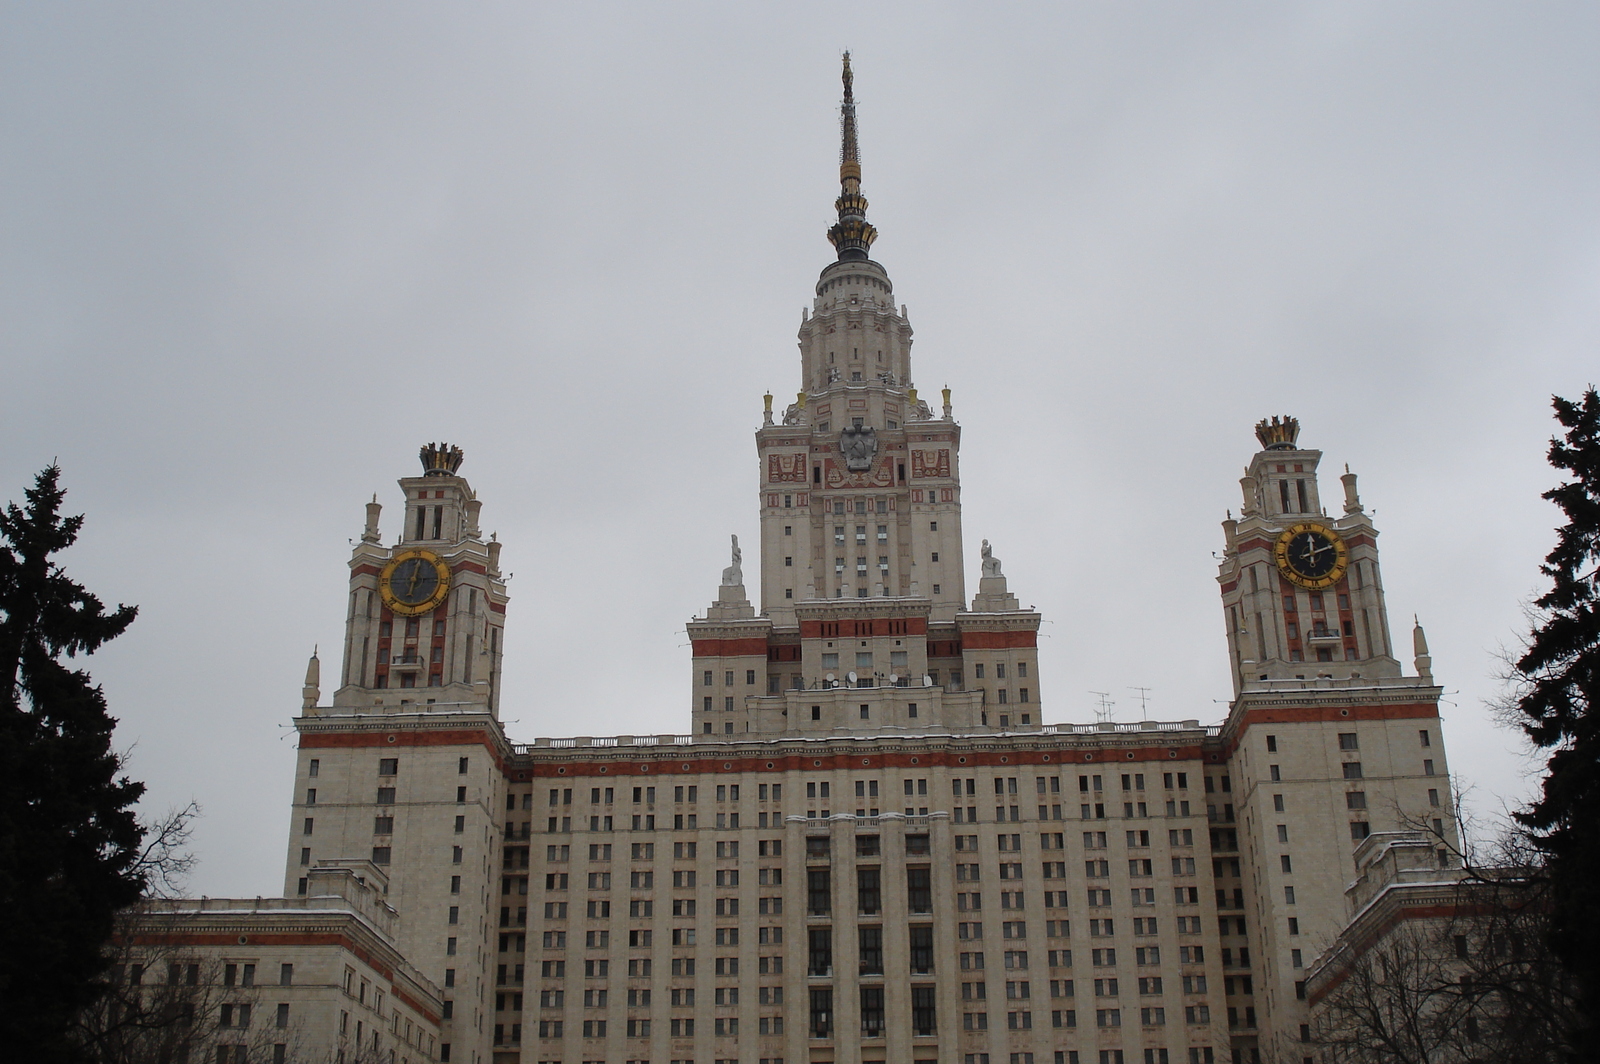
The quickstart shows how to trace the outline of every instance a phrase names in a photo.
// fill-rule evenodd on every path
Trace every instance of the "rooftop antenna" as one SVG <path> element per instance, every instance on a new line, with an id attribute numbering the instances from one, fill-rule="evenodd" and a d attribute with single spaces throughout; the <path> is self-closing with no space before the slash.
<path id="1" fill-rule="evenodd" d="M 1141 708 L 1141 720 L 1148 720 L 1147 705 L 1148 696 L 1151 690 L 1149 687 L 1131 686 L 1128 688 L 1139 693 Z"/>
<path id="2" fill-rule="evenodd" d="M 1109 692 L 1097 691 L 1088 692 L 1097 696 L 1096 720 L 1101 723 L 1107 723 L 1111 721 L 1111 709 L 1116 703 L 1109 698 Z"/>

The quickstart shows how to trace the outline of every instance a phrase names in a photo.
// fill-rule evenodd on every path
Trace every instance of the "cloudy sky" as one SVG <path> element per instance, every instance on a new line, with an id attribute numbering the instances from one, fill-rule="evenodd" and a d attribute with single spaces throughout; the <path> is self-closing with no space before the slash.
<path id="1" fill-rule="evenodd" d="M 962 427 L 969 567 L 987 536 L 1021 599 L 1045 613 L 1040 683 L 1047 721 L 1091 720 L 1096 689 L 1129 721 L 1146 686 L 1152 718 L 1220 720 L 1229 691 L 1213 554 L 1260 416 L 1293 413 L 1333 473 L 1349 462 L 1378 524 L 1395 631 L 1422 616 L 1444 685 L 1451 761 L 1487 814 L 1525 792 L 1529 762 L 1485 710 L 1552 539 L 1549 400 L 1595 381 L 1600 345 L 1600 8 L 1582 3 L 846 4 L 386 3 L 0 4 L 0 498 L 13 498 L 54 457 L 87 527 L 68 567 L 105 598 L 141 606 L 131 632 L 93 659 L 154 810 L 195 798 L 204 806 L 195 892 L 253 894 L 281 890 L 300 679 L 313 644 L 339 645 L 349 544 L 375 491 L 393 535 L 398 489 L 424 440 L 456 442 L 513 573 L 504 713 L 511 736 L 686 731 L 690 698 L 684 621 L 712 600 L 730 531 L 754 538 L 760 395 L 797 389 L 796 327 L 823 265 L 836 180 L 838 54 L 853 49 L 875 247 L 916 327 L 915 377 L 925 392 L 949 384 Z"/>

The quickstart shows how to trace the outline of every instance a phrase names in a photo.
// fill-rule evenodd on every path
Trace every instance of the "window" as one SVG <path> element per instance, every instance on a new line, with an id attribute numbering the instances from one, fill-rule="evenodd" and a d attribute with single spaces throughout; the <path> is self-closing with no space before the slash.
<path id="1" fill-rule="evenodd" d="M 1338 738 L 1339 750 L 1359 750 L 1357 734 L 1353 733 L 1339 733 Z"/>
<path id="2" fill-rule="evenodd" d="M 1266 735 L 1266 748 L 1267 752 L 1277 752 L 1277 737 L 1274 735 Z"/>
<path id="3" fill-rule="evenodd" d="M 1343 778 L 1348 779 L 1363 779 L 1362 764 L 1359 762 L 1347 762 L 1342 765 Z"/>
<path id="4" fill-rule="evenodd" d="M 931 870 L 927 868 L 907 868 L 907 878 L 908 900 L 909 908 L 912 913 L 931 913 Z"/>
<path id="5" fill-rule="evenodd" d="M 1426 776 L 1431 776 L 1435 775 L 1434 761 L 1430 759 L 1426 759 L 1423 763 L 1423 774 Z"/>
<path id="6" fill-rule="evenodd" d="M 832 989 L 828 987 L 812 987 L 810 991 L 810 1035 L 816 1038 L 829 1038 L 832 1034 Z"/>
<path id="7" fill-rule="evenodd" d="M 933 930 L 930 925 L 914 925 L 909 928 L 910 962 L 910 969 L 913 974 L 932 974 L 934 965 L 934 953 Z"/>
<path id="8" fill-rule="evenodd" d="M 379 776 L 396 776 L 398 771 L 398 758 L 388 758 L 379 760 Z"/>
<path id="9" fill-rule="evenodd" d="M 1358 810 L 1367 808 L 1365 791 L 1352 791 L 1346 793 L 1346 803 L 1348 809 Z"/>
<path id="10" fill-rule="evenodd" d="M 931 986 L 923 986 L 913 985 L 911 989 L 912 1017 L 913 1036 L 926 1037 L 936 1034 L 935 988 Z"/>

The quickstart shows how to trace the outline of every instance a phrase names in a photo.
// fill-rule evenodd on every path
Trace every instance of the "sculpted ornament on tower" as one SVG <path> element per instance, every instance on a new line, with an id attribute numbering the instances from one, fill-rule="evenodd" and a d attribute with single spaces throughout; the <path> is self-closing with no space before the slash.
<path id="1" fill-rule="evenodd" d="M 840 441 L 840 451 L 850 472 L 864 472 L 870 470 L 879 448 L 875 429 L 869 426 L 857 426 L 851 425 L 842 431 Z"/>
<path id="2" fill-rule="evenodd" d="M 721 580 L 722 587 L 742 587 L 744 582 L 742 571 L 742 552 L 739 546 L 737 535 L 732 535 L 731 540 L 731 564 L 723 570 Z"/>

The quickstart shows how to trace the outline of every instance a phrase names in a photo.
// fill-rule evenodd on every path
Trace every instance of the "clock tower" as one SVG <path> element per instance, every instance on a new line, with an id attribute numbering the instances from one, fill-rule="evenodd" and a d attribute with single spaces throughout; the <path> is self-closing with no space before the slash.
<path id="1" fill-rule="evenodd" d="M 1214 857 L 1218 899 L 1243 915 L 1222 915 L 1222 926 L 1247 935 L 1222 949 L 1255 949 L 1254 981 L 1230 980 L 1229 1015 L 1264 1015 L 1258 1042 L 1297 1057 L 1310 1029 L 1305 988 L 1307 963 L 1338 935 L 1348 916 L 1343 888 L 1357 877 L 1356 849 L 1370 836 L 1422 828 L 1433 835 L 1441 868 L 1450 865 L 1457 843 L 1436 687 L 1420 626 L 1414 632 L 1416 675 L 1405 676 L 1391 644 L 1375 529 L 1358 496 L 1355 475 L 1346 469 L 1339 516 L 1329 516 L 1320 496 L 1318 473 L 1322 453 L 1300 446 L 1297 419 L 1273 417 L 1255 426 L 1260 447 L 1242 477 L 1243 513 L 1224 522 L 1225 548 L 1218 572 L 1235 696 L 1221 734 L 1228 773 L 1216 780 L 1212 853 L 1242 855 Z"/>
<path id="2" fill-rule="evenodd" d="M 345 709 L 400 705 L 478 705 L 497 715 L 507 591 L 499 570 L 500 544 L 492 537 L 485 542 L 479 527 L 480 501 L 458 471 L 464 456 L 458 447 L 433 443 L 421 448 L 422 474 L 399 480 L 406 504 L 397 542 L 384 546 L 378 528 L 382 508 L 376 499 L 367 504 L 367 524 L 350 560 L 351 576 L 342 672 L 332 706 Z"/>
<path id="3" fill-rule="evenodd" d="M 1262 449 L 1254 455 L 1241 481 L 1243 504 L 1240 518 L 1225 521 L 1226 552 L 1219 573 L 1227 626 L 1230 668 L 1236 696 L 1251 681 L 1398 677 L 1402 671 L 1392 649 L 1379 567 L 1376 530 L 1357 496 L 1355 473 L 1342 474 L 1342 513 L 1330 518 L 1320 498 L 1318 471 L 1322 453 L 1298 445 L 1299 422 L 1293 417 L 1273 418 L 1260 421 L 1255 432 Z"/>
<path id="4" fill-rule="evenodd" d="M 502 769 L 511 751 L 499 721 L 500 671 L 507 592 L 499 567 L 500 543 L 480 534 L 478 498 L 459 472 L 464 452 L 442 442 L 421 447 L 421 474 L 400 479 L 405 504 L 398 536 L 386 546 L 379 531 L 380 503 L 367 503 L 365 528 L 351 555 L 345 642 L 339 682 L 329 705 L 320 705 L 320 667 L 314 657 L 303 693 L 295 790 L 284 886 L 289 898 L 315 894 L 318 869 L 350 867 L 400 914 L 395 940 L 408 959 L 446 996 L 439 1028 L 439 1064 L 486 1064 L 493 1059 L 485 1023 L 491 974 L 484 939 L 493 912 L 488 870 L 501 862 L 499 821 L 507 781 Z"/>

